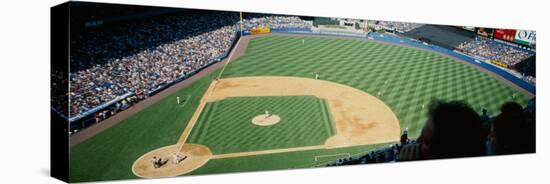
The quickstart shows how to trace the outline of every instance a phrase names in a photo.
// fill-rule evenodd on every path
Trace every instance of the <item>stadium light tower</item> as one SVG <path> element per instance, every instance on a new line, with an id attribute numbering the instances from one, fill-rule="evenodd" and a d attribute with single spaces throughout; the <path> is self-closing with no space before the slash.
<path id="1" fill-rule="evenodd" d="M 243 36 L 243 21 L 242 10 L 240 13 L 240 36 Z"/>

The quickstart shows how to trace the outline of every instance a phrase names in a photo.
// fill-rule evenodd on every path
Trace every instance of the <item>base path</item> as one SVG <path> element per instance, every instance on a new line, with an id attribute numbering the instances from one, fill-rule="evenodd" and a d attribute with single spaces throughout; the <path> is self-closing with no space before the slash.
<path id="1" fill-rule="evenodd" d="M 264 76 L 262 77 L 248 77 L 226 78 L 213 81 L 201 100 L 199 105 L 190 121 L 176 144 L 152 151 L 139 158 L 134 164 L 133 169 L 136 176 L 147 178 L 176 176 L 188 173 L 200 167 L 210 159 L 217 159 L 257 155 L 278 153 L 319 149 L 325 149 L 392 142 L 400 140 L 400 127 L 398 119 L 391 109 L 379 99 L 365 92 L 352 87 L 328 81 L 307 78 L 293 77 Z M 336 131 L 335 135 L 327 139 L 325 144 L 313 146 L 244 152 L 213 155 L 206 146 L 194 144 L 186 144 L 185 142 L 196 123 L 206 103 L 219 101 L 229 97 L 274 96 L 304 96 L 306 95 L 315 96 L 326 100 Z M 153 168 L 151 161 L 152 156 L 170 157 L 174 153 L 192 155 L 186 160 L 190 163 L 184 163 L 180 165 L 169 163 L 162 168 L 158 169 Z"/>

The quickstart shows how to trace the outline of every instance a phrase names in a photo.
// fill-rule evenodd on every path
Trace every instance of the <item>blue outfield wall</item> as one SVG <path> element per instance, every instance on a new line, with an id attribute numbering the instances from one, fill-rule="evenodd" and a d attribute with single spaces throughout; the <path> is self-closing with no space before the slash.
<path id="1" fill-rule="evenodd" d="M 536 86 L 496 66 L 480 61 L 478 60 L 482 60 L 481 58 L 475 59 L 477 58 L 471 56 L 460 53 L 435 45 L 429 44 L 416 40 L 410 38 L 406 38 L 394 35 L 388 34 L 383 34 L 371 32 L 367 34 L 340 33 L 334 32 L 323 32 L 317 33 L 312 31 L 308 29 L 272 29 L 271 32 L 275 33 L 298 34 L 314 35 L 325 36 L 333 36 L 355 38 L 362 38 L 367 40 L 371 40 L 394 44 L 408 46 L 431 51 L 450 56 L 467 62 L 475 66 L 479 66 L 500 76 L 513 83 L 521 88 L 526 90 L 536 96 Z"/>

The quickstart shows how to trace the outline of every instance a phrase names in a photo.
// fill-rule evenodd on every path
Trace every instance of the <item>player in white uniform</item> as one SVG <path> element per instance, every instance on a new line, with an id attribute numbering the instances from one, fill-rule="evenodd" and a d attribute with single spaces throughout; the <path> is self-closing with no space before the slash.
<path id="1" fill-rule="evenodd" d="M 177 103 L 179 106 L 180 102 L 180 97 L 178 95 L 176 99 L 177 99 Z"/>
<path id="2" fill-rule="evenodd" d="M 175 164 L 179 164 L 181 160 L 180 155 L 177 153 L 173 153 L 172 157 L 173 155 L 173 163 Z"/>

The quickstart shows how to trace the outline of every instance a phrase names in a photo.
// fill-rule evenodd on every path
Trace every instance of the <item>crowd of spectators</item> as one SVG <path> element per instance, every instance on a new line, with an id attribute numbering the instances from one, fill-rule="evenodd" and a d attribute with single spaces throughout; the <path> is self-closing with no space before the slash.
<path id="1" fill-rule="evenodd" d="M 508 66 L 512 66 L 524 60 L 533 55 L 532 53 L 506 45 L 494 42 L 495 41 L 478 38 L 475 39 L 468 42 L 461 43 L 457 48 L 467 54 L 475 56 L 482 57 L 487 59 L 499 61 L 504 63 L 508 65 Z"/>
<path id="2" fill-rule="evenodd" d="M 303 19 L 297 16 L 281 15 L 259 14 L 247 14 L 243 20 L 243 29 L 248 30 L 254 28 L 265 27 L 269 27 L 272 29 L 311 29 L 313 25 L 312 21 L 303 20 Z"/>
<path id="3" fill-rule="evenodd" d="M 87 111 L 118 98 L 126 94 L 135 94 L 119 101 L 115 104 L 93 113 L 93 121 L 97 123 L 136 103 L 161 87 L 189 74 L 209 64 L 227 53 L 236 37 L 238 29 L 239 14 L 230 12 L 222 13 L 206 13 L 196 12 L 192 14 L 163 16 L 118 25 L 101 27 L 83 31 L 78 34 L 73 34 L 71 42 L 70 69 L 70 108 L 65 108 L 66 114 L 75 115 Z M 248 14 L 243 23 L 246 30 L 253 27 L 268 26 L 272 28 L 311 28 L 312 23 L 295 16 L 256 14 Z M 68 107 L 68 103 L 58 107 Z M 64 100 L 55 100 L 61 102 Z"/>
<path id="4" fill-rule="evenodd" d="M 51 108 L 59 114 L 61 114 L 66 117 L 68 116 L 68 112 L 67 87 L 69 86 L 69 82 L 67 78 L 66 73 L 56 70 L 52 69 L 51 74 Z"/>
<path id="5" fill-rule="evenodd" d="M 425 24 L 412 23 L 404 22 L 384 21 L 373 20 L 369 20 L 368 23 L 370 25 L 379 26 L 384 28 L 388 30 L 391 30 L 403 33 L 408 32 L 419 27 L 424 25 Z"/>
<path id="6" fill-rule="evenodd" d="M 75 126 L 71 126 L 70 130 L 69 131 L 69 135 L 71 135 L 77 133 L 87 125 L 96 124 L 101 122 L 115 115 L 120 112 L 125 110 L 134 105 L 138 103 L 138 102 L 143 99 L 136 95 L 132 95 L 125 98 L 124 98 L 113 105 L 105 107 L 106 108 L 101 109 L 94 113 L 90 119 L 84 119 L 84 121 L 79 121 L 79 125 Z"/>
<path id="7" fill-rule="evenodd" d="M 343 158 L 337 159 L 334 163 L 330 163 L 325 166 L 332 166 L 353 165 L 362 164 L 383 163 L 394 162 L 396 161 L 398 152 L 401 148 L 401 144 L 393 144 L 389 146 L 390 147 L 375 150 L 367 153 L 347 158 Z M 414 143 L 414 140 L 411 140 L 410 143 Z"/>
<path id="8" fill-rule="evenodd" d="M 119 102 L 118 101 L 115 105 L 105 109 L 103 109 L 95 113 L 94 116 L 95 123 L 98 123 L 112 116 L 121 111 L 125 110 L 131 106 L 139 101 L 138 97 L 134 95 L 123 99 Z"/>
<path id="9" fill-rule="evenodd" d="M 367 154 L 346 158 L 339 159 L 335 162 L 327 165 L 328 166 L 348 165 L 374 163 L 434 159 L 513 154 L 526 153 L 534 153 L 536 148 L 535 122 L 536 116 L 535 97 L 524 107 L 515 102 L 508 102 L 502 105 L 499 114 L 493 117 L 487 114 L 487 110 L 483 109 L 480 115 L 465 103 L 457 101 L 449 102 L 436 102 L 431 104 L 428 119 L 420 135 L 415 141 L 408 138 L 408 129 L 404 130 L 399 143 L 390 145 L 389 147 L 372 151 Z"/>
<path id="10" fill-rule="evenodd" d="M 536 77 L 528 75 L 524 76 L 521 78 L 526 81 L 527 81 L 532 84 L 536 84 Z"/>
<path id="11" fill-rule="evenodd" d="M 133 92 L 141 99 L 162 86 L 205 66 L 227 53 L 236 37 L 238 17 L 238 13 L 217 13 L 199 13 L 181 16 L 177 15 L 165 16 L 103 29 L 99 28 L 80 35 L 76 35 L 71 44 L 71 56 L 70 91 L 71 115 L 86 111 L 103 103 L 108 102 L 124 94 Z"/>
<path id="12" fill-rule="evenodd" d="M 536 54 L 534 54 L 534 55 L 516 64 L 513 68 L 518 72 L 522 74 L 523 79 L 533 84 L 536 84 Z"/>
<path id="13" fill-rule="evenodd" d="M 481 57 L 486 59 L 498 61 L 508 65 L 509 68 L 515 68 L 523 74 L 522 79 L 533 84 L 537 83 L 533 72 L 527 72 L 530 71 L 534 71 L 534 53 L 503 44 L 497 43 L 493 41 L 479 38 L 475 38 L 477 39 L 470 41 L 461 44 L 456 48 L 469 55 Z M 533 58 L 533 61 L 525 61 L 530 58 Z"/>

